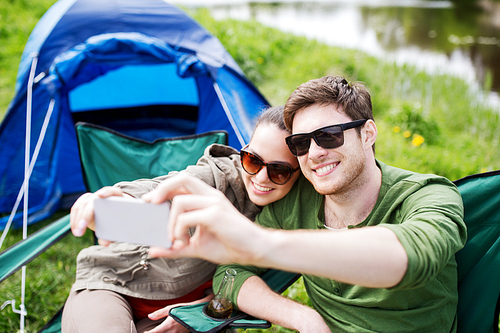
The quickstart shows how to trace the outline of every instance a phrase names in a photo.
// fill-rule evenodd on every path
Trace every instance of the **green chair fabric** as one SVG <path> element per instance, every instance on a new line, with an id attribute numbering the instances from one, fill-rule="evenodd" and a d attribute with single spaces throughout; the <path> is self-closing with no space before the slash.
<path id="1" fill-rule="evenodd" d="M 456 254 L 458 269 L 459 290 L 458 319 L 458 332 L 491 333 L 499 333 L 498 321 L 499 317 L 500 293 L 500 171 L 485 173 L 466 177 L 455 182 L 459 189 L 464 203 L 464 219 L 467 225 L 468 235 L 466 246 Z"/>
<path id="2" fill-rule="evenodd" d="M 93 192 L 104 186 L 109 186 L 121 181 L 129 181 L 141 178 L 152 178 L 166 174 L 171 171 L 179 171 L 184 169 L 189 165 L 194 165 L 203 154 L 205 148 L 212 143 L 227 144 L 227 131 L 214 131 L 196 135 L 154 140 L 154 142 L 148 142 L 127 136 L 104 127 L 79 121 L 76 125 L 76 130 L 84 180 L 89 191 Z"/>
<path id="3" fill-rule="evenodd" d="M 23 266 L 26 265 L 33 260 L 40 254 L 57 242 L 62 238 L 69 233 L 70 229 L 69 220 L 69 214 L 63 217 L 39 230 L 23 240 L 17 243 L 0 253 L 0 282 L 4 280 L 10 276 Z"/>
<path id="4" fill-rule="evenodd" d="M 174 319 L 192 332 L 195 333 L 214 333 L 223 331 L 228 328 L 241 328 L 245 329 L 252 328 L 267 328 L 272 327 L 268 321 L 253 318 L 243 313 L 238 313 L 227 319 L 215 319 L 208 316 L 204 312 L 208 302 L 198 304 L 179 307 L 172 309 L 169 314 Z"/>

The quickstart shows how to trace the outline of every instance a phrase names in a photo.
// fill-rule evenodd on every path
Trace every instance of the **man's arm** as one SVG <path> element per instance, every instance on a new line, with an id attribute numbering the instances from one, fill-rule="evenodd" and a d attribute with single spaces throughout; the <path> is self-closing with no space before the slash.
<path id="1" fill-rule="evenodd" d="M 393 231 L 383 227 L 372 227 L 334 232 L 327 230 L 300 230 L 290 231 L 265 229 L 255 224 L 240 214 L 222 194 L 199 180 L 192 177 L 179 175 L 163 183 L 154 191 L 148 194 L 144 199 L 154 202 L 162 202 L 173 197 L 170 219 L 170 234 L 174 243 L 171 249 L 152 248 L 149 254 L 153 256 L 180 257 L 197 257 L 219 263 L 239 263 L 267 268 L 271 267 L 284 270 L 326 277 L 342 282 L 370 287 L 386 288 L 394 286 L 402 279 L 406 271 L 408 259 L 405 250 Z M 187 232 L 192 227 L 196 227 L 196 233 L 190 238 Z"/>
<path id="2" fill-rule="evenodd" d="M 259 241 L 265 245 L 265 255 L 257 259 L 258 265 L 330 278 L 336 281 L 373 288 L 388 288 L 397 285 L 403 278 L 407 268 L 408 260 L 405 250 L 393 231 L 383 227 L 375 226 L 356 229 L 338 231 L 318 230 L 299 230 L 295 231 L 267 230 L 266 235 Z"/>

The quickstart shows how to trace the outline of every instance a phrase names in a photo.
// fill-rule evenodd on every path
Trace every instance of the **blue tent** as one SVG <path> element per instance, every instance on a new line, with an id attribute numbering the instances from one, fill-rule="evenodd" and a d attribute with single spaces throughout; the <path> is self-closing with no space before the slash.
<path id="1" fill-rule="evenodd" d="M 124 134 L 149 141 L 159 138 L 195 134 L 213 130 L 227 130 L 230 145 L 238 149 L 250 139 L 254 118 L 269 103 L 247 79 L 239 67 L 217 39 L 179 9 L 161 0 L 60 0 L 45 13 L 31 34 L 22 56 L 17 77 L 15 94 L 0 128 L 0 215 L 0 230 L 11 220 L 19 228 L 22 212 L 19 208 L 23 190 L 28 190 L 29 224 L 49 216 L 64 204 L 71 203 L 77 195 L 85 191 L 82 178 L 74 124 L 80 120 L 108 127 Z M 29 179 L 28 185 L 23 187 L 25 177 Z M 25 147 L 30 147 L 28 156 Z"/>

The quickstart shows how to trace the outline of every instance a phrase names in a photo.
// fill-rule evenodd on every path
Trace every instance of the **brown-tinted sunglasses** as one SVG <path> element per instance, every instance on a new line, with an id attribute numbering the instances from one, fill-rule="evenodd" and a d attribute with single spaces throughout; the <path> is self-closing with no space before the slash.
<path id="1" fill-rule="evenodd" d="M 275 184 L 280 185 L 284 185 L 291 179 L 293 175 L 300 168 L 293 168 L 287 165 L 279 163 L 266 163 L 259 157 L 245 150 L 245 146 L 240 152 L 241 163 L 243 168 L 248 174 L 253 175 L 257 174 L 264 167 L 266 167 L 268 178 Z"/>

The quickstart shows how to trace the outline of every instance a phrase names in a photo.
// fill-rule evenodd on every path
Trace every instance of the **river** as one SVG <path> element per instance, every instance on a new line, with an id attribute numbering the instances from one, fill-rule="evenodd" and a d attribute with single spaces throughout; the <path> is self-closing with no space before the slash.
<path id="1" fill-rule="evenodd" d="M 500 2 L 459 0 L 453 1 L 437 0 L 351 0 L 295 1 L 291 0 L 277 1 L 250 1 L 236 0 L 232 1 L 212 0 L 174 0 L 173 3 L 188 7 L 207 7 L 216 19 L 231 18 L 242 20 L 254 19 L 268 26 L 298 35 L 316 39 L 329 45 L 346 47 L 361 50 L 378 57 L 401 64 L 409 64 L 431 73 L 443 73 L 459 76 L 484 93 L 485 98 L 492 106 L 500 110 Z"/>

